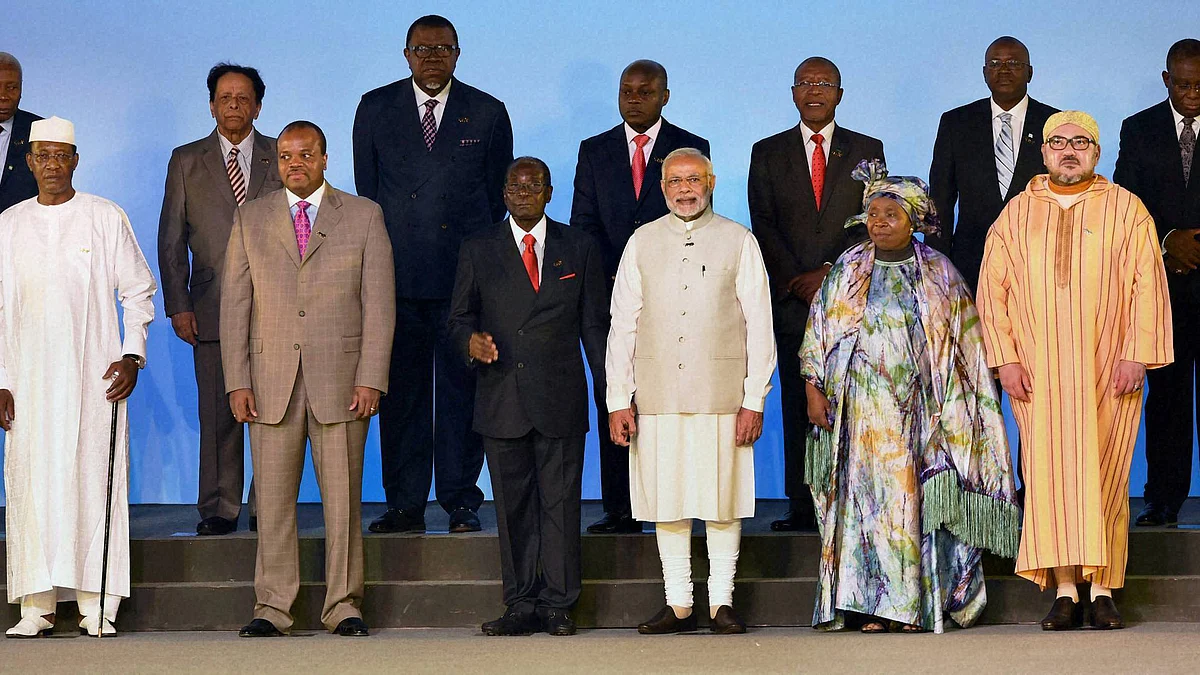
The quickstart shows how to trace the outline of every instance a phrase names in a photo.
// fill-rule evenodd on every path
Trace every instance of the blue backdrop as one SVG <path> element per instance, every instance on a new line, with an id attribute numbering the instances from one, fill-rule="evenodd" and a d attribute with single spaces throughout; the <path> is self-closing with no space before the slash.
<path id="1" fill-rule="evenodd" d="M 24 109 L 74 120 L 81 159 L 76 188 L 111 198 L 126 209 L 156 275 L 156 232 L 166 166 L 172 149 L 212 131 L 204 79 L 214 62 L 230 60 L 259 68 L 268 86 L 258 128 L 274 136 L 290 120 L 306 118 L 322 126 L 329 139 L 329 182 L 353 190 L 350 131 L 360 94 L 409 74 L 401 52 L 407 27 L 420 14 L 441 13 L 456 23 L 462 48 L 457 77 L 504 100 L 513 121 L 516 153 L 541 156 L 553 170 L 557 191 L 548 213 L 563 222 L 569 217 L 572 178 L 579 141 L 617 124 L 616 97 L 618 74 L 634 58 L 653 58 L 668 67 L 672 97 L 664 113 L 673 122 L 710 139 L 718 178 L 716 204 L 722 214 L 747 223 L 746 178 L 752 142 L 797 123 L 789 89 L 794 68 L 806 56 L 822 54 L 839 64 L 846 92 L 838 114 L 838 123 L 883 139 L 893 173 L 926 175 L 940 113 L 988 94 L 980 75 L 984 49 L 997 35 L 1014 34 L 1029 46 L 1036 71 L 1030 93 L 1051 105 L 1088 110 L 1100 121 L 1103 151 L 1099 171 L 1111 175 L 1121 119 L 1166 97 L 1159 74 L 1169 45 L 1182 37 L 1196 37 L 1194 2 L 1093 2 L 1076 13 L 1054 11 L 1044 2 L 700 2 L 692 3 L 408 2 L 400 3 L 294 0 L 211 0 L 203 2 L 8 0 L 0 49 L 14 53 L 24 64 Z M 131 502 L 194 503 L 197 475 L 196 395 L 190 347 L 175 337 L 157 299 L 159 314 L 151 329 L 147 367 L 132 398 Z M 755 450 L 758 496 L 782 497 L 782 445 L 778 393 L 768 398 L 765 434 Z M 363 495 L 367 501 L 383 501 L 375 430 L 368 441 Z M 584 497 L 600 497 L 594 433 L 585 470 Z M 1140 439 L 1130 490 L 1140 495 L 1144 479 L 1144 455 Z M 303 501 L 319 498 L 310 470 L 300 494 Z M 480 482 L 490 494 L 486 472 Z"/>

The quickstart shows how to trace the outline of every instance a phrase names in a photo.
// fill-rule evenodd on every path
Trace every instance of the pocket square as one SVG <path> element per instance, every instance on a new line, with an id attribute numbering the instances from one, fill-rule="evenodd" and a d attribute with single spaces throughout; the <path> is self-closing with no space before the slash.
<path id="1" fill-rule="evenodd" d="M 481 142 L 480 139 L 461 139 L 458 147 L 467 147 L 477 145 Z"/>
<path id="2" fill-rule="evenodd" d="M 559 280 L 565 280 L 570 279 L 576 277 L 576 273 L 573 273 L 562 276 L 559 277 Z"/>

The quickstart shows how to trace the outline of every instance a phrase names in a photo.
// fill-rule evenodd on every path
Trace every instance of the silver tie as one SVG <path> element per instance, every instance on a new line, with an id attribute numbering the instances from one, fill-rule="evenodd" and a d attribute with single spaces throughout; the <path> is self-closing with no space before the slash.
<path id="1" fill-rule="evenodd" d="M 995 154 L 997 175 L 1000 192 L 1002 200 L 1007 196 L 1014 172 L 1015 166 L 1015 155 L 1011 122 L 1013 114 L 1005 112 L 1000 114 L 1001 124 L 1000 133 L 995 145 Z"/>

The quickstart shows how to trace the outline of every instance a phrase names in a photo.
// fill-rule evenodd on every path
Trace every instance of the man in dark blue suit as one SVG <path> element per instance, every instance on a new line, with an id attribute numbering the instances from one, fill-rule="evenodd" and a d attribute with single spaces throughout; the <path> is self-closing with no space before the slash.
<path id="1" fill-rule="evenodd" d="M 526 156 L 515 161 L 509 171 L 505 198 L 512 216 L 462 243 L 449 325 L 460 360 L 469 360 L 478 371 L 474 429 L 483 435 L 496 505 L 506 614 L 481 626 L 487 635 L 518 635 L 544 630 L 553 635 L 572 635 L 576 628 L 568 613 L 581 591 L 580 503 L 585 434 L 588 430 L 587 385 L 580 345 L 581 341 L 594 374 L 602 380 L 609 311 L 600 246 L 591 236 L 546 218 L 544 210 L 552 195 L 550 172 L 543 161 Z"/>
<path id="2" fill-rule="evenodd" d="M 618 264 L 626 243 L 636 228 L 666 215 L 668 211 L 660 185 L 663 158 L 672 151 L 684 147 L 698 148 L 706 157 L 711 153 L 708 141 L 668 122 L 660 114 L 670 95 L 665 67 L 653 61 L 640 59 L 626 67 L 621 76 L 617 105 L 624 123 L 581 142 L 574 184 L 571 225 L 594 235 L 601 247 L 607 289 L 610 294 Z M 599 438 L 602 498 L 606 515 L 587 529 L 593 533 L 641 532 L 641 524 L 632 519 L 629 492 L 628 449 L 615 445 L 606 433 Z M 606 421 L 605 382 L 594 370 L 593 380 L 597 419 Z"/>
<path id="3" fill-rule="evenodd" d="M 17 203 L 36 196 L 38 192 L 36 182 L 25 160 L 28 147 L 28 139 L 32 122 L 43 118 L 19 109 L 23 77 L 19 61 L 12 55 L 6 52 L 0 52 L 0 157 L 5 161 L 0 168 L 0 212 Z"/>
<path id="4" fill-rule="evenodd" d="M 484 497 L 477 484 L 484 456 L 479 436 L 471 431 L 474 378 L 445 331 L 459 247 L 464 237 L 500 220 L 504 216 L 503 189 L 506 169 L 512 160 L 512 128 L 506 109 L 499 100 L 452 77 L 460 50 L 454 26 L 444 17 L 429 15 L 416 20 L 407 32 L 405 54 L 412 76 L 366 93 L 358 106 L 353 129 L 355 181 L 358 193 L 381 205 L 394 252 L 396 289 L 396 323 L 388 395 L 380 401 L 382 474 L 389 509 L 368 528 L 373 532 L 425 531 L 424 511 L 435 467 L 437 501 L 450 515 L 451 532 L 479 531 L 477 511 Z"/>

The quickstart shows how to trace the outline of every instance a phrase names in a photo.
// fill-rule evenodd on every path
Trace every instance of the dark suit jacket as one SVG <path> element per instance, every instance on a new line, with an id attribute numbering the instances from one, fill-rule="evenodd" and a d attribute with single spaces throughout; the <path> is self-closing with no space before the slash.
<path id="1" fill-rule="evenodd" d="M 796 275 L 835 261 L 849 246 L 866 237 L 864 228 L 844 229 L 845 220 L 862 212 L 863 184 L 851 178 L 850 173 L 863 159 L 884 159 L 882 142 L 837 125 L 831 140 L 822 199 L 822 208 L 818 213 L 801 128 L 797 126 L 759 141 L 753 146 L 748 179 L 749 212 L 753 232 L 759 242 L 771 285 L 775 326 L 778 333 L 798 335 L 803 333 L 810 308 L 806 302 L 789 294 L 786 286 Z"/>
<path id="2" fill-rule="evenodd" d="M 647 164 L 640 197 L 635 198 L 628 147 L 623 123 L 605 132 L 581 141 L 574 183 L 574 192 L 570 225 L 593 234 L 601 244 L 606 277 L 610 287 L 615 277 L 620 257 L 629 238 L 635 229 L 667 214 L 668 210 L 660 185 L 663 159 L 672 151 L 686 147 L 695 148 L 710 157 L 709 141 L 673 125 L 664 118 Z"/>
<path id="3" fill-rule="evenodd" d="M 930 191 L 941 221 L 941 236 L 928 238 L 927 242 L 947 255 L 973 290 L 977 285 L 987 233 L 1006 203 L 1023 190 L 1034 176 L 1046 172 L 1041 155 L 1042 129 L 1048 117 L 1058 110 L 1030 98 L 1023 126 L 1023 138 L 1017 143 L 1017 162 L 1007 195 L 1001 197 L 996 170 L 990 97 L 950 110 L 942 115 L 935 143 L 929 175 Z M 957 226 L 953 221 L 956 202 L 958 206 Z"/>
<path id="4" fill-rule="evenodd" d="M 1145 205 L 1155 223 L 1160 241 L 1170 230 L 1200 228 L 1200 152 L 1194 152 L 1189 183 L 1184 183 L 1180 148 L 1174 120 L 1169 101 L 1164 101 L 1123 120 L 1120 136 L 1120 146 L 1112 181 L 1136 194 Z M 1176 303 L 1185 298 L 1200 308 L 1200 272 L 1194 271 L 1184 276 L 1170 274 L 1172 301 Z M 1179 313 L 1182 308 L 1176 305 L 1175 312 Z"/>
<path id="5" fill-rule="evenodd" d="M 32 122 L 42 119 L 40 116 L 18 109 L 13 119 L 12 137 L 9 142 L 6 158 L 2 167 L 3 177 L 0 181 L 0 212 L 17 203 L 36 196 L 38 192 L 36 182 L 26 162 L 25 156 L 28 151 L 28 140 Z"/>
<path id="6" fill-rule="evenodd" d="M 514 157 L 511 123 L 503 103 L 488 94 L 454 79 L 433 148 L 426 148 L 410 77 L 366 93 L 358 106 L 353 127 L 354 169 L 357 192 L 381 205 L 394 252 L 397 298 L 422 299 L 444 299 L 451 296 L 459 247 L 466 236 L 504 217 L 503 186 L 507 169 Z"/>
<path id="7" fill-rule="evenodd" d="M 158 233 L 159 264 L 166 316 L 189 311 L 197 313 L 198 339 L 206 341 L 219 340 L 220 292 L 224 259 L 237 205 L 228 176 L 225 158 L 215 129 L 209 136 L 174 149 L 168 166 Z M 251 172 L 247 182 L 247 202 L 283 188 L 277 168 L 276 139 L 254 131 L 254 145 L 251 161 Z"/>
<path id="8" fill-rule="evenodd" d="M 539 290 L 534 292 L 507 219 L 467 239 L 462 245 L 448 324 L 452 342 L 467 360 L 470 334 L 482 331 L 492 334 L 500 358 L 492 364 L 476 364 L 477 378 L 473 428 L 477 433 L 494 438 L 519 438 L 534 429 L 548 437 L 564 437 L 588 432 L 588 391 L 580 345 L 581 339 L 594 377 L 603 378 L 608 319 L 608 306 L 599 244 L 589 235 L 548 219 Z"/>

